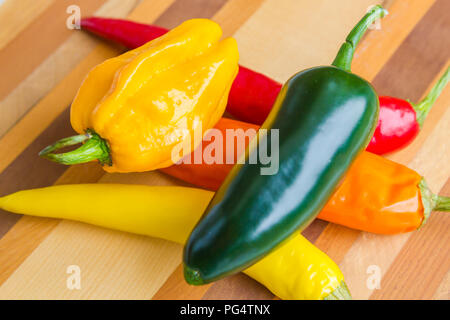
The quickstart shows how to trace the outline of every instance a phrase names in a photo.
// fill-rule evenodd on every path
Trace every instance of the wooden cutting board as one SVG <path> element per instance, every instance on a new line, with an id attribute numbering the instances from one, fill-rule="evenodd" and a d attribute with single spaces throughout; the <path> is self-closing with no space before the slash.
<path id="1" fill-rule="evenodd" d="M 5 0 L 0 6 L 0 176 L 0 196 L 19 190 L 58 184 L 104 182 L 171 185 L 180 183 L 158 172 L 138 174 L 105 174 L 96 163 L 68 168 L 37 158 L 38 151 L 56 139 L 71 135 L 68 108 L 81 81 L 90 68 L 102 61 L 118 54 L 121 50 L 80 31 L 66 29 L 67 7 L 73 4 L 79 5 L 83 16 L 93 15 L 121 17 L 171 28 L 188 18 L 207 17 L 220 23 L 226 36 L 233 35 L 238 41 L 242 64 L 265 73 L 279 81 L 284 81 L 294 72 L 308 67 L 330 63 L 345 36 L 370 5 L 382 2 L 391 14 L 381 22 L 381 30 L 373 30 L 365 37 L 356 55 L 352 71 L 372 81 L 380 95 L 392 95 L 418 101 L 449 64 L 450 48 L 450 0 L 440 0 L 136 0 Z M 207 286 L 191 287 L 183 281 L 180 265 L 182 247 L 170 242 L 108 230 L 75 222 L 33 218 L 0 212 L 0 299 L 102 299 L 106 298 L 137 299 L 268 299 L 275 298 L 268 290 L 243 274 L 236 275 Z M 434 212 L 429 222 L 421 231 L 395 236 L 380 236 L 352 230 L 321 221 L 316 221 L 303 233 L 338 263 L 355 299 L 449 299 L 450 273 L 449 215 Z M 389 157 L 424 174 L 434 192 L 450 195 L 450 89 L 446 89 L 437 102 L 417 139 L 406 149 Z M 71 265 L 80 267 L 82 288 L 70 290 L 66 287 Z M 378 289 L 370 285 L 377 274 L 382 278 Z"/>

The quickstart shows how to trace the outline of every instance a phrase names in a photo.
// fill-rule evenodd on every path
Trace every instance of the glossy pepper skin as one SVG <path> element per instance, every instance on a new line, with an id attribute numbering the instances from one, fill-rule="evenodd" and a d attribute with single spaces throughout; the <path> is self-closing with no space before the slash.
<path id="1" fill-rule="evenodd" d="M 0 208 L 12 212 L 43 217 L 67 219 L 88 223 L 99 226 L 168 240 L 183 244 L 214 194 L 206 190 L 180 187 L 107 184 L 88 184 L 86 185 L 65 185 L 22 191 L 0 198 Z M 331 259 L 298 233 L 284 245 L 245 271 L 245 273 L 264 285 L 281 299 L 351 299 L 350 294 L 345 284 L 343 274 Z"/>
<path id="2" fill-rule="evenodd" d="M 450 198 L 433 195 L 427 186 L 423 178 L 416 172 L 402 165 L 371 153 L 365 152 L 357 158 L 339 188 L 318 216 L 321 219 L 343 225 L 347 227 L 380 234 L 395 234 L 408 232 L 416 230 L 425 224 L 432 210 L 441 211 L 450 211 Z"/>
<path id="3" fill-rule="evenodd" d="M 450 78 L 450 68 L 447 69 L 425 98 L 417 104 L 412 104 L 411 102 L 397 98 L 385 96 L 380 97 L 380 110 L 379 123 L 369 144 L 366 150 L 377 154 L 386 154 L 400 149 L 405 147 L 412 142 L 419 132 L 429 112 L 437 99 L 446 86 Z"/>
<path id="4" fill-rule="evenodd" d="M 368 146 L 367 150 L 380 155 L 396 151 L 408 145 L 417 135 L 435 101 L 449 80 L 449 68 L 444 75 L 426 98 L 418 104 L 412 104 L 405 100 L 393 97 L 380 97 L 380 112 L 378 124 L 373 137 Z M 241 66 L 238 74 L 232 86 L 227 107 L 227 111 L 239 120 L 257 124 L 262 124 L 266 119 L 281 88 L 281 84 L 261 74 Z M 124 20 L 93 17 L 81 19 L 82 28 L 132 49 L 137 47 L 159 36 L 167 30 L 154 25 L 146 25 Z"/>
<path id="5" fill-rule="evenodd" d="M 232 85 L 228 98 L 227 111 L 235 117 L 244 121 L 259 123 L 263 123 L 271 109 L 282 86 L 281 84 L 262 74 L 242 66 L 240 66 L 239 71 Z M 148 42 L 168 32 L 168 30 L 157 26 L 138 23 L 127 20 L 95 17 L 81 18 L 81 25 L 82 29 L 87 30 L 99 36 L 123 45 L 128 48 L 133 49 L 139 47 Z"/>
<path id="6" fill-rule="evenodd" d="M 123 55 L 107 60 L 96 67 L 87 75 L 74 100 L 71 109 L 71 125 L 80 134 L 88 133 L 87 137 L 88 141 L 79 149 L 63 154 L 51 153 L 60 146 L 51 146 L 45 150 L 41 154 L 49 159 L 66 164 L 79 163 L 99 159 L 107 172 L 132 172 L 147 171 L 169 166 L 178 160 L 172 156 L 173 147 L 192 137 L 194 131 L 201 126 L 203 132 L 214 126 L 224 112 L 230 87 L 238 70 L 238 53 L 236 41 L 230 37 L 219 42 L 222 32 L 216 23 L 206 19 L 194 19 L 185 22 L 163 36 Z"/>
<path id="7" fill-rule="evenodd" d="M 346 174 L 341 184 L 317 217 L 324 220 L 362 231 L 381 234 L 395 234 L 412 231 L 418 229 L 426 223 L 431 211 L 450 211 L 449 201 L 448 197 L 433 195 L 428 188 L 423 178 L 415 171 L 405 166 L 369 152 L 365 151 L 358 156 Z M 221 118 L 214 128 L 221 131 L 224 140 L 222 154 L 224 155 L 222 163 L 206 164 L 183 163 L 160 170 L 169 175 L 196 186 L 215 191 L 219 188 L 234 165 L 225 163 L 225 154 L 234 154 L 234 164 L 242 152 L 237 147 L 237 143 L 228 143 L 226 129 L 240 130 L 259 130 L 256 125 L 226 118 Z M 210 144 L 207 133 L 201 147 L 205 150 Z"/>
<path id="8" fill-rule="evenodd" d="M 189 160 L 175 165 L 161 169 L 162 172 L 197 186 L 211 190 L 216 191 L 224 181 L 226 177 L 231 170 L 238 159 L 245 151 L 250 141 L 255 138 L 260 127 L 256 125 L 227 118 L 221 118 L 213 129 L 219 130 L 223 140 L 220 146 L 222 149 L 220 153 L 222 156 L 220 163 L 207 164 L 206 162 L 196 164 L 194 160 L 194 153 L 198 151 L 196 150 L 182 160 Z M 236 132 L 243 129 L 243 134 L 249 133 L 249 138 L 244 140 L 245 145 L 239 146 L 235 139 L 233 144 L 228 139 L 226 132 L 228 130 L 232 130 Z M 202 145 L 197 147 L 202 149 L 202 155 L 207 147 L 213 144 L 211 137 L 212 130 L 206 133 Z M 255 133 L 251 140 L 250 133 Z M 232 162 L 227 157 L 231 158 L 231 153 L 233 156 Z"/>
<path id="9" fill-rule="evenodd" d="M 417 172 L 404 166 L 374 154 L 365 151 L 358 156 L 348 171 L 341 184 L 317 217 L 324 220 L 362 231 L 381 234 L 395 234 L 412 231 L 418 229 L 426 223 L 431 211 L 450 211 L 449 198 L 433 195 L 427 187 L 425 181 Z M 226 133 L 226 129 L 241 130 L 245 132 L 256 131 L 260 128 L 255 125 L 225 118 L 223 118 L 216 124 L 215 129 L 219 130 L 224 138 L 222 154 L 223 158 L 221 163 L 207 164 L 194 164 L 193 160 L 189 164 L 183 163 L 162 169 L 163 172 L 193 185 L 215 191 L 219 188 L 232 168 L 233 164 L 226 164 L 226 154 L 233 154 L 235 164 L 242 151 L 238 147 L 238 143 L 229 143 Z M 207 134 L 200 148 L 206 149 L 212 143 Z"/>
<path id="10" fill-rule="evenodd" d="M 385 12 L 381 6 L 376 6 L 357 25 L 341 48 L 333 66 L 312 68 L 298 73 L 289 79 L 282 89 L 268 118 L 261 128 L 268 129 L 267 134 L 259 137 L 258 145 L 267 145 L 267 150 L 274 150 L 272 143 L 279 143 L 279 170 L 277 174 L 263 175 L 261 170 L 264 166 L 260 162 L 251 165 L 248 161 L 253 152 L 258 152 L 254 139 L 245 155 L 245 164 L 236 164 L 210 203 L 203 217 L 192 232 L 184 248 L 184 262 L 185 278 L 188 283 L 199 285 L 217 280 L 249 267 L 279 245 L 295 232 L 309 225 L 326 203 L 354 160 L 366 147 L 376 126 L 379 108 L 377 95 L 369 83 L 348 71 L 356 44 L 373 21 L 384 16 Z M 279 142 L 271 140 L 279 131 Z"/>

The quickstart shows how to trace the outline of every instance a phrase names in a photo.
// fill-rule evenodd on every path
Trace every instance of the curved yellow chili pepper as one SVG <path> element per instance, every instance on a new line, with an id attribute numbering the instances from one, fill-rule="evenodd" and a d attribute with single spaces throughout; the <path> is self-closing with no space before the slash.
<path id="1" fill-rule="evenodd" d="M 75 220 L 99 226 L 168 240 L 183 244 L 196 224 L 213 196 L 213 192 L 198 189 L 181 187 L 104 184 L 86 184 L 84 185 L 65 185 L 22 191 L 0 198 L 0 208 L 12 212 L 37 216 Z M 298 232 L 277 249 L 243 272 L 265 286 L 281 299 L 347 299 L 351 298 L 345 285 L 343 276 L 337 265 L 325 254 L 314 246 Z"/>
<path id="2" fill-rule="evenodd" d="M 61 140 L 42 151 L 41 155 L 51 160 L 66 164 L 82 163 L 97 159 L 104 165 L 104 169 L 109 172 L 131 172 L 148 171 L 169 166 L 180 159 L 182 155 L 172 154 L 173 148 L 190 138 L 192 150 L 201 140 L 192 142 L 193 132 L 201 128 L 203 133 L 215 125 L 225 110 L 229 91 L 237 73 L 239 57 L 236 40 L 229 38 L 219 41 L 223 32 L 217 23 L 207 19 L 193 19 L 183 23 L 166 34 L 138 48 L 103 62 L 90 71 L 84 80 L 71 106 L 71 125 L 81 135 Z M 80 143 L 84 141 L 84 145 L 77 150 L 63 154 L 51 153 L 55 150 L 67 145 Z"/>

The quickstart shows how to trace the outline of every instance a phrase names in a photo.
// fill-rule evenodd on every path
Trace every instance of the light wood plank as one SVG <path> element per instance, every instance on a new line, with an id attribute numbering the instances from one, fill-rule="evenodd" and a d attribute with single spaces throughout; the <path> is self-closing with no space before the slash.
<path id="1" fill-rule="evenodd" d="M 250 19 L 236 32 L 235 37 L 238 42 L 240 50 L 240 61 L 244 65 L 264 73 L 281 82 L 285 81 L 295 72 L 314 66 L 331 64 L 341 44 L 351 29 L 361 17 L 370 5 L 381 3 L 381 1 L 365 0 L 358 1 L 346 0 L 339 1 L 329 0 L 319 0 L 315 1 L 303 0 L 280 0 L 278 1 L 265 1 Z"/>
<path id="2" fill-rule="evenodd" d="M 253 0 L 243 5 L 241 0 L 229 0 L 214 16 L 212 19 L 216 22 L 222 27 L 223 33 L 223 37 L 233 36 L 236 32 L 255 12 L 264 2 L 266 0 Z"/>
<path id="3" fill-rule="evenodd" d="M 35 19 L 50 6 L 52 5 L 55 0 L 42 0 L 38 1 L 34 0 L 23 0 L 19 1 L 15 0 L 7 0 L 0 4 L 0 50 L 3 48 L 31 23 Z"/>

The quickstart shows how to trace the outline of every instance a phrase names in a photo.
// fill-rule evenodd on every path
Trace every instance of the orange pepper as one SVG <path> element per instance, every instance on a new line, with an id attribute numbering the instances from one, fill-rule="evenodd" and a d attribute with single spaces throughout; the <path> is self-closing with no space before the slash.
<path id="1" fill-rule="evenodd" d="M 385 234 L 393 234 L 412 231 L 417 229 L 426 222 L 429 215 L 433 210 L 450 211 L 450 198 L 433 195 L 427 187 L 425 181 L 417 172 L 402 165 L 368 152 L 363 152 L 355 161 L 337 190 L 318 216 L 321 219 L 352 228 L 374 233 Z M 197 186 L 212 190 L 217 190 L 233 166 L 232 164 L 194 164 L 192 160 L 190 164 L 178 164 L 161 170 L 165 173 Z M 259 130 L 259 126 L 229 119 L 223 118 L 216 124 L 215 129 L 220 130 L 224 139 L 223 148 L 223 160 L 227 153 L 234 151 L 234 161 L 236 162 L 238 150 L 236 144 L 227 144 L 225 129 Z M 203 150 L 210 143 L 203 141 L 202 146 Z M 235 148 L 227 150 L 227 146 Z M 192 153 L 187 157 L 193 157 Z M 247 146 L 249 141 L 245 140 Z"/>

